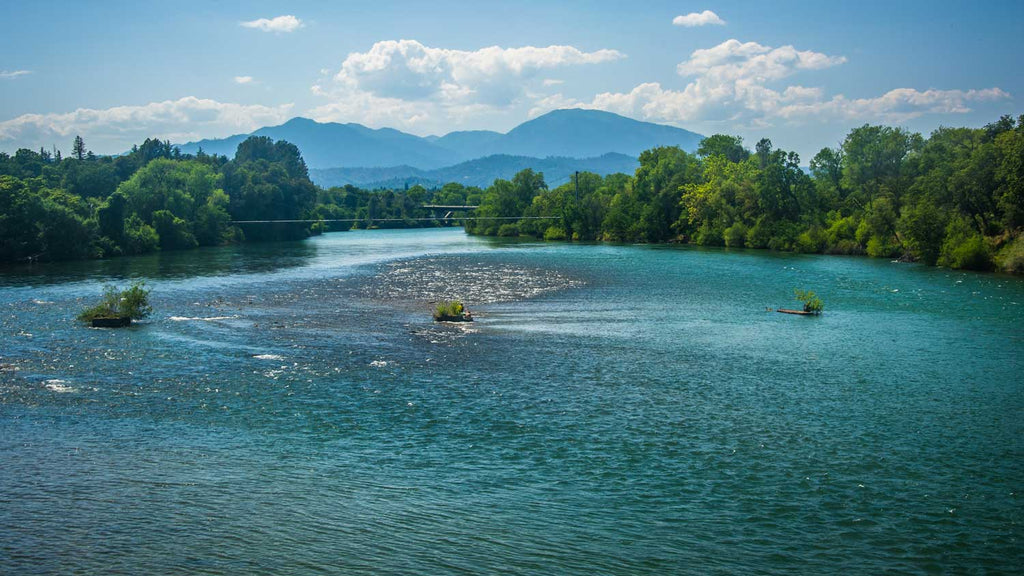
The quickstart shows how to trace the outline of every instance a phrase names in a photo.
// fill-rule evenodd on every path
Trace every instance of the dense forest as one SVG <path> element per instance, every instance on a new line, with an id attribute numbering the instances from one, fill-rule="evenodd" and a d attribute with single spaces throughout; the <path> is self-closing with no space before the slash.
<path id="1" fill-rule="evenodd" d="M 809 174 L 801 169 L 798 155 L 775 148 L 768 139 L 761 139 L 750 152 L 738 137 L 717 134 L 703 140 L 695 156 L 674 147 L 655 148 L 640 154 L 640 167 L 633 176 L 579 174 L 578 181 L 548 190 L 541 175 L 525 170 L 510 181 L 498 180 L 485 192 L 477 215 L 502 219 L 467 222 L 467 232 L 487 235 L 637 242 L 684 242 L 710 246 L 745 247 L 814 253 L 857 254 L 919 261 L 958 269 L 1024 271 L 1024 118 L 1005 117 L 980 129 L 939 128 L 928 139 L 899 128 L 866 125 L 852 130 L 838 148 L 824 148 L 810 161 Z M 558 220 L 530 219 L 540 216 L 559 216 Z"/>
<path id="2" fill-rule="evenodd" d="M 1005 117 L 980 129 L 939 128 L 928 139 L 899 128 L 868 125 L 852 130 L 839 147 L 821 149 L 804 172 L 797 154 L 777 149 L 764 138 L 750 152 L 739 137 L 718 134 L 704 139 L 695 155 L 670 146 L 643 151 L 635 175 L 580 173 L 575 181 L 549 190 L 541 173 L 525 169 L 510 180 L 497 180 L 485 190 L 452 182 L 440 188 L 370 191 L 348 186 L 323 189 L 313 185 L 297 146 L 265 137 L 250 137 L 239 145 L 233 159 L 201 152 L 185 155 L 168 142 L 150 140 L 117 157 L 92 155 L 78 136 L 67 158 L 58 152 L 19 150 L 12 156 L 0 152 L 0 262 L 97 258 L 261 240 L 297 239 L 325 231 L 365 227 L 406 227 L 443 225 L 420 207 L 424 204 L 479 204 L 476 221 L 466 221 L 471 234 L 538 237 L 553 240 L 695 243 L 705 245 L 898 258 L 957 268 L 1024 272 L 1024 118 Z M 341 222 L 244 224 L 237 222 L 299 219 Z"/>
<path id="3" fill-rule="evenodd" d="M 151 139 L 118 157 L 98 156 L 87 151 L 84 141 L 76 136 L 70 157 L 64 157 L 57 151 L 19 149 L 13 156 L 0 153 L 0 262 L 80 259 L 142 254 L 159 250 L 175 250 L 245 241 L 298 239 L 327 230 L 376 225 L 396 227 L 438 224 L 411 219 L 430 215 L 417 207 L 430 200 L 461 204 L 475 191 L 477 200 L 481 191 L 452 184 L 431 192 L 418 187 L 402 192 L 371 192 L 349 186 L 324 190 L 313 185 L 297 146 L 265 137 L 250 137 L 239 145 L 233 159 L 201 152 L 186 156 L 168 142 Z M 276 223 L 232 224 L 237 221 L 320 219 L 348 219 L 354 222 L 326 224 Z"/>

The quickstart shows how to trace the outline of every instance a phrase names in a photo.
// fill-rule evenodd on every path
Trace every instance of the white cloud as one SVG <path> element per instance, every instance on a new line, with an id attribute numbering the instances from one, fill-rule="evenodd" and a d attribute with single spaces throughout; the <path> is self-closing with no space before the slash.
<path id="1" fill-rule="evenodd" d="M 680 75 L 701 77 L 723 82 L 746 80 L 762 82 L 770 80 L 777 80 L 791 75 L 800 70 L 814 70 L 827 68 L 847 62 L 845 57 L 837 57 L 811 51 L 800 51 L 789 45 L 777 48 L 773 48 L 753 42 L 742 43 L 734 39 L 730 39 L 712 48 L 695 50 L 691 55 L 690 59 L 679 64 L 677 70 Z"/>
<path id="2" fill-rule="evenodd" d="M 250 21 L 241 22 L 240 25 L 244 27 L 258 29 L 265 32 L 284 33 L 290 33 L 304 26 L 303 22 L 298 18 L 293 15 L 283 15 L 270 19 L 262 18 Z"/>
<path id="3" fill-rule="evenodd" d="M 556 83 L 539 77 L 543 71 L 565 67 L 609 62 L 625 58 L 621 52 L 607 49 L 586 52 L 572 46 L 562 46 L 505 48 L 493 46 L 471 51 L 428 47 L 414 40 L 390 40 L 375 43 L 367 52 L 351 52 L 342 63 L 339 72 L 313 86 L 313 93 L 328 98 L 330 102 L 311 111 L 314 119 L 331 121 L 352 120 L 377 125 L 382 122 L 406 128 L 448 122 L 461 123 L 474 116 L 497 112 L 528 103 L 537 97 L 531 90 Z"/>
<path id="4" fill-rule="evenodd" d="M 504 48 L 493 46 L 473 51 L 456 50 L 428 47 L 414 40 L 376 42 L 368 52 L 349 54 L 334 79 L 339 85 L 371 93 L 381 97 L 391 97 L 409 100 L 435 98 L 446 101 L 469 101 L 493 104 L 506 104 L 522 93 L 524 79 L 530 79 L 541 70 L 573 65 L 603 63 L 625 57 L 615 49 L 584 52 L 571 46 Z"/>
<path id="5" fill-rule="evenodd" d="M 695 27 L 707 25 L 724 25 L 727 23 L 719 17 L 716 13 L 710 10 L 705 10 L 702 12 L 696 12 L 685 15 L 676 16 L 672 21 L 673 25 L 687 27 Z"/>
<path id="6" fill-rule="evenodd" d="M 416 102 L 393 98 L 379 97 L 369 93 L 356 91 L 351 93 L 346 97 L 332 97 L 332 102 L 311 109 L 308 114 L 313 119 L 322 122 L 355 122 L 374 127 L 397 127 L 415 131 L 420 127 L 433 127 L 437 119 L 446 117 L 446 112 L 438 104 L 430 102 Z M 314 87 L 314 94 L 327 95 Z"/>
<path id="7" fill-rule="evenodd" d="M 998 88 L 979 90 L 928 90 L 923 92 L 909 88 L 896 89 L 876 98 L 849 99 L 841 94 L 827 98 L 822 88 L 797 85 L 785 85 L 783 81 L 797 74 L 830 68 L 847 62 L 845 57 L 797 49 L 789 45 L 776 48 L 752 42 L 743 43 L 733 39 L 710 48 L 697 50 L 677 66 L 677 73 L 690 80 L 682 90 L 667 88 L 656 82 L 643 83 L 626 92 L 609 92 L 596 95 L 586 106 L 655 121 L 682 123 L 709 121 L 724 121 L 751 126 L 766 126 L 776 119 L 795 121 L 808 118 L 855 120 L 897 123 L 929 113 L 964 113 L 970 111 L 969 103 L 1007 99 L 1009 94 Z"/>
<path id="8" fill-rule="evenodd" d="M 899 123 L 928 114 L 961 114 L 971 112 L 970 103 L 999 101 L 1010 98 L 1010 94 L 998 87 L 979 90 L 933 90 L 920 91 L 910 88 L 902 88 L 891 90 L 882 96 L 870 98 L 849 99 L 842 95 L 835 96 L 829 100 L 814 99 L 804 102 L 797 102 L 780 107 L 777 111 L 778 116 L 789 119 L 798 119 L 814 117 L 837 117 L 853 119 L 871 119 L 892 123 Z"/>
<path id="9" fill-rule="evenodd" d="M 22 76 L 31 74 L 33 72 L 26 70 L 4 71 L 0 71 L 0 79 L 8 80 L 12 80 Z"/>
<path id="10" fill-rule="evenodd" d="M 767 86 L 805 70 L 818 70 L 842 64 L 845 58 L 809 51 L 800 51 L 791 46 L 774 48 L 753 42 L 742 43 L 732 39 L 711 48 L 695 50 L 688 59 L 677 66 L 677 73 L 692 80 L 681 90 L 668 89 L 657 82 L 643 83 L 625 93 L 601 93 L 588 106 L 657 121 L 687 122 L 715 119 L 737 119 L 768 114 L 779 107 L 780 103 L 806 100 L 811 95 L 820 95 L 820 89 L 793 85 L 780 92 Z"/>
<path id="11" fill-rule="evenodd" d="M 191 97 L 136 106 L 121 106 L 104 109 L 79 109 L 69 113 L 27 114 L 0 123 L 0 149 L 12 151 L 22 147 L 33 149 L 52 146 L 69 147 L 74 135 L 82 135 L 90 149 L 98 153 L 119 153 L 149 137 L 171 140 L 176 143 L 249 132 L 263 126 L 283 123 L 289 118 L 293 104 L 285 104 L 277 106 L 245 105 Z"/>
<path id="12" fill-rule="evenodd" d="M 543 81 L 543 85 L 546 86 L 551 86 L 560 85 L 564 83 L 564 80 L 558 79 L 546 79 L 544 80 Z"/>
<path id="13" fill-rule="evenodd" d="M 570 108 L 578 108 L 583 107 L 583 104 L 574 98 L 569 98 L 559 93 L 537 99 L 533 106 L 528 112 L 528 117 L 533 118 L 554 110 Z"/>
<path id="14" fill-rule="evenodd" d="M 234 76 L 234 82 L 241 85 L 248 84 L 252 83 L 255 79 L 251 76 Z"/>

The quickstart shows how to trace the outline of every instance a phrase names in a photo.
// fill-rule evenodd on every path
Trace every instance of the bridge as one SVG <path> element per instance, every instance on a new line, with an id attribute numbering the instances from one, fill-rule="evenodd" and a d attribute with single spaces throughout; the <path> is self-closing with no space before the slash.
<path id="1" fill-rule="evenodd" d="M 468 205 L 435 205 L 429 204 L 421 206 L 422 209 L 430 210 L 432 214 L 436 215 L 441 210 L 445 211 L 444 219 L 450 219 L 453 215 L 455 211 L 465 210 L 466 211 L 477 209 L 480 206 Z"/>
<path id="2" fill-rule="evenodd" d="M 419 207 L 431 211 L 432 216 L 425 218 L 421 217 L 413 218 L 374 218 L 370 217 L 341 219 L 305 219 L 283 220 L 232 220 L 227 224 L 256 224 L 279 223 L 319 223 L 390 222 L 419 221 L 441 221 L 445 222 L 475 220 L 560 220 L 563 216 L 496 216 L 482 217 L 474 216 L 454 217 L 454 211 L 471 211 L 477 209 L 480 205 L 450 205 L 426 204 Z M 578 186 L 578 180 L 579 172 L 575 172 L 575 179 L 576 184 L 575 199 L 578 206 L 580 200 Z M 438 218 L 436 214 L 441 210 L 445 210 L 444 216 Z"/>
<path id="3" fill-rule="evenodd" d="M 445 222 L 475 220 L 552 220 L 561 219 L 561 216 L 492 216 L 488 217 L 462 216 L 454 216 L 454 211 L 470 211 L 480 207 L 476 205 L 437 205 L 429 204 L 418 207 L 422 209 L 431 210 L 435 215 L 430 217 L 400 218 L 375 218 L 371 217 L 338 219 L 295 219 L 273 220 L 231 220 L 227 224 L 258 224 L 281 223 L 306 223 L 311 224 L 320 222 L 325 223 L 387 222 L 422 221 L 436 221 Z M 436 216 L 436 210 L 447 212 L 442 216 Z"/>

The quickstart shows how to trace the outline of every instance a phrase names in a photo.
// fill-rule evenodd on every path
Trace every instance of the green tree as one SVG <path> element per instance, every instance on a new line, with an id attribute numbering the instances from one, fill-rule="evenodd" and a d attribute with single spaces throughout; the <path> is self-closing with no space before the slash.
<path id="1" fill-rule="evenodd" d="M 842 188 L 850 191 L 848 197 L 861 209 L 878 197 L 886 196 L 891 198 L 896 208 L 900 208 L 902 196 L 909 184 L 912 176 L 905 169 L 905 161 L 909 155 L 920 150 L 924 142 L 919 134 L 911 133 L 899 128 L 865 125 L 852 131 L 845 139 L 842 146 L 843 168 Z"/>
<path id="2" fill-rule="evenodd" d="M 731 162 L 741 162 L 746 160 L 750 156 L 750 152 L 743 147 L 741 137 L 721 134 L 716 134 L 702 140 L 698 148 L 697 153 L 699 156 L 708 157 L 719 155 L 724 157 Z"/>
<path id="3" fill-rule="evenodd" d="M 274 142 L 266 137 L 250 137 L 239 145 L 234 160 L 223 167 L 224 189 L 230 198 L 229 213 L 234 220 L 299 220 L 309 215 L 315 207 L 317 189 L 309 179 L 307 169 L 296 146 L 284 141 Z M 309 226 L 301 224 L 254 225 L 246 230 L 246 237 L 256 240 L 297 239 L 309 235 Z"/>
<path id="4" fill-rule="evenodd" d="M 76 135 L 73 142 L 72 153 L 73 157 L 80 161 L 84 160 L 87 153 L 84 141 L 80 135 Z"/>
<path id="5" fill-rule="evenodd" d="M 897 225 L 897 230 L 904 240 L 911 253 L 918 259 L 928 265 L 935 265 L 939 258 L 946 229 L 947 214 L 927 201 L 919 201 L 915 205 L 905 208 Z"/>

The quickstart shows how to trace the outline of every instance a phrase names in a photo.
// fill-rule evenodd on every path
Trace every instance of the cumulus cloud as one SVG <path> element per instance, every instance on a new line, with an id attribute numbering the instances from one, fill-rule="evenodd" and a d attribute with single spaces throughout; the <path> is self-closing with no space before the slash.
<path id="1" fill-rule="evenodd" d="M 0 71 L 0 79 L 8 80 L 12 80 L 23 76 L 31 74 L 33 72 L 26 70 L 21 70 L 9 71 L 3 70 L 5 71 Z"/>
<path id="2" fill-rule="evenodd" d="M 696 12 L 685 15 L 676 16 L 672 21 L 673 25 L 687 27 L 696 27 L 708 25 L 724 25 L 727 23 L 719 17 L 716 13 L 710 10 L 705 10 L 702 12 Z"/>
<path id="3" fill-rule="evenodd" d="M 293 15 L 282 15 L 271 19 L 261 18 L 250 21 L 246 21 L 239 23 L 242 27 L 258 29 L 265 32 L 284 33 L 290 33 L 304 26 L 303 22 L 298 18 Z"/>
<path id="4" fill-rule="evenodd" d="M 251 84 L 255 79 L 251 76 L 234 76 L 234 82 L 238 84 Z"/>
<path id="5" fill-rule="evenodd" d="M 826 97 L 824 89 L 796 84 L 780 86 L 786 79 L 803 72 L 824 70 L 846 63 L 846 58 L 787 46 L 773 47 L 732 39 L 710 48 L 697 50 L 677 66 L 678 75 L 690 79 L 683 89 L 666 88 L 659 82 L 643 83 L 626 92 L 609 92 L 596 95 L 591 102 L 580 105 L 653 120 L 679 123 L 701 121 L 729 121 L 767 127 L 774 119 L 796 120 L 814 117 L 829 119 L 852 119 L 872 121 L 901 122 L 928 113 L 962 113 L 970 111 L 969 103 L 1006 99 L 1010 95 L 998 88 L 979 90 L 928 90 L 923 92 L 909 88 L 896 89 L 876 98 L 849 99 L 842 95 Z"/>
<path id="6" fill-rule="evenodd" d="M 506 104 L 522 93 L 522 80 L 532 77 L 542 70 L 574 65 L 602 63 L 622 58 L 623 54 L 614 50 L 583 51 L 571 46 L 504 48 L 495 46 L 469 51 L 428 47 L 414 40 L 378 41 L 368 52 L 348 54 L 334 80 L 339 84 L 383 97 L 391 97 L 409 100 L 432 98 L 448 101 L 464 100 L 492 104 Z"/>
<path id="7" fill-rule="evenodd" d="M 263 126 L 282 123 L 289 118 L 293 104 L 285 104 L 277 106 L 245 105 L 191 97 L 134 106 L 121 106 L 104 109 L 79 109 L 69 113 L 27 114 L 0 123 L 0 149 L 11 151 L 20 147 L 32 148 L 69 145 L 75 135 L 81 135 L 96 153 L 120 153 L 148 137 L 171 140 L 176 143 L 249 132 Z"/>
<path id="8" fill-rule="evenodd" d="M 342 63 L 338 72 L 313 86 L 313 92 L 332 101 L 314 109 L 311 115 L 320 120 L 357 120 L 372 123 L 389 120 L 404 128 L 432 119 L 436 122 L 446 119 L 457 120 L 488 111 L 502 110 L 532 100 L 531 87 L 551 86 L 552 82 L 539 77 L 544 71 L 571 66 L 598 64 L 623 59 L 624 55 L 616 50 L 604 49 L 587 52 L 572 46 L 558 45 L 543 47 L 530 46 L 511 48 L 493 46 L 471 51 L 431 47 L 414 40 L 390 40 L 375 43 L 367 52 L 351 52 Z"/>
<path id="9" fill-rule="evenodd" d="M 600 93 L 590 102 L 590 107 L 661 121 L 684 122 L 709 119 L 734 119 L 771 113 L 785 101 L 805 100 L 809 95 L 820 94 L 818 89 L 792 85 L 781 92 L 767 86 L 805 70 L 818 70 L 842 64 L 846 58 L 810 51 L 802 51 L 789 46 L 775 48 L 752 42 L 744 43 L 731 39 L 711 48 L 696 50 L 676 68 L 680 76 L 691 78 L 683 90 L 666 89 L 659 81 L 640 84 L 627 93 Z"/>
<path id="10" fill-rule="evenodd" d="M 800 51 L 791 46 L 773 48 L 753 42 L 743 43 L 733 38 L 711 48 L 694 50 L 689 59 L 679 64 L 677 70 L 680 75 L 711 79 L 720 82 L 732 82 L 744 80 L 764 81 L 781 79 L 791 75 L 799 70 L 817 70 L 839 65 L 846 61 L 845 57 L 837 57 L 811 51 Z"/>

